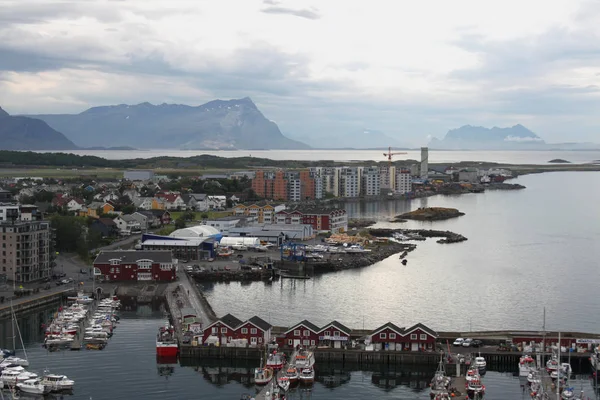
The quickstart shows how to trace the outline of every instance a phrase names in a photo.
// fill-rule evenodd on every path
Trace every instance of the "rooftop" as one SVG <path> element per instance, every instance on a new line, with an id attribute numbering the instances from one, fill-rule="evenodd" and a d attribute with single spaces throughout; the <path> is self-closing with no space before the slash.
<path id="1" fill-rule="evenodd" d="M 113 259 L 120 259 L 122 263 L 136 263 L 138 260 L 147 259 L 160 263 L 172 263 L 173 259 L 171 251 L 165 250 L 145 250 L 141 251 L 131 250 L 117 250 L 115 251 L 101 251 L 94 261 L 94 264 L 100 263 L 101 264 L 109 263 Z"/>

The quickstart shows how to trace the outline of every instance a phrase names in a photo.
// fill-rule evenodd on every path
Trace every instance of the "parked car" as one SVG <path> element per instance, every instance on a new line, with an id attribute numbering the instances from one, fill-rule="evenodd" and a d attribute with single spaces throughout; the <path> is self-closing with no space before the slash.
<path id="1" fill-rule="evenodd" d="M 476 339 L 471 342 L 471 347 L 477 347 L 477 348 L 481 346 L 482 345 L 482 341 Z"/>
<path id="2" fill-rule="evenodd" d="M 65 283 L 62 281 L 56 281 L 56 285 L 59 286 L 63 285 Z"/>
<path id="3" fill-rule="evenodd" d="M 467 338 L 463 341 L 462 346 L 465 347 L 470 347 L 473 341 L 473 339 L 469 338 Z"/>
<path id="4" fill-rule="evenodd" d="M 86 274 L 88 273 L 87 269 L 83 268 L 81 268 L 79 272 L 81 273 L 79 274 Z"/>
<path id="5" fill-rule="evenodd" d="M 464 341 L 464 339 L 462 338 L 458 338 L 453 342 L 453 346 L 462 346 Z"/>

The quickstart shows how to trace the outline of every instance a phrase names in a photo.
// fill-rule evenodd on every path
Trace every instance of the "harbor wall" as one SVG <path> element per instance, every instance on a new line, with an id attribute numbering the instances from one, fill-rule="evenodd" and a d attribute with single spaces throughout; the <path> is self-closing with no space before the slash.
<path id="1" fill-rule="evenodd" d="M 29 299 L 25 298 L 26 299 L 21 298 L 16 301 L 13 301 L 13 309 L 16 314 L 51 304 L 57 303 L 74 293 L 72 289 L 62 291 L 40 296 L 33 296 Z M 10 301 L 5 300 L 5 301 L 0 307 L 0 319 L 8 318 L 11 314 L 11 306 Z"/>

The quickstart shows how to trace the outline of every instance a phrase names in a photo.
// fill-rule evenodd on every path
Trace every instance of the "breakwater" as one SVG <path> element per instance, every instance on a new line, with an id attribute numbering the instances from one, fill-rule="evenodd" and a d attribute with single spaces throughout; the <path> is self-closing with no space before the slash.
<path id="1" fill-rule="evenodd" d="M 442 244 L 451 243 L 456 243 L 468 240 L 466 237 L 460 234 L 449 231 L 434 230 L 428 229 L 370 229 L 369 232 L 371 235 L 385 237 L 390 237 L 395 234 L 410 235 L 407 240 L 424 240 L 422 238 L 440 238 L 437 242 Z"/>

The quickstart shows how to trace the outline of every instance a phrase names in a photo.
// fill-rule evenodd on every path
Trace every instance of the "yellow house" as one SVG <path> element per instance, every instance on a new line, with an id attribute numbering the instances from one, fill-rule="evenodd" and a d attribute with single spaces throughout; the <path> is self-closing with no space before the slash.
<path id="1" fill-rule="evenodd" d="M 109 203 L 104 203 L 102 207 L 101 207 L 103 215 L 104 214 L 109 214 L 114 212 L 114 210 L 115 210 L 113 205 Z"/>
<path id="2" fill-rule="evenodd" d="M 165 205 L 163 201 L 162 200 L 157 198 L 153 198 L 152 201 L 152 210 L 163 210 L 165 209 Z"/>
<path id="3" fill-rule="evenodd" d="M 246 206 L 242 204 L 238 204 L 233 208 L 234 214 L 235 215 L 247 215 L 247 206 Z"/>
<path id="4" fill-rule="evenodd" d="M 97 211 L 95 208 L 89 207 L 87 207 L 79 211 L 79 216 L 86 217 L 98 218 Z"/>

